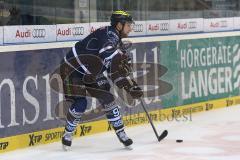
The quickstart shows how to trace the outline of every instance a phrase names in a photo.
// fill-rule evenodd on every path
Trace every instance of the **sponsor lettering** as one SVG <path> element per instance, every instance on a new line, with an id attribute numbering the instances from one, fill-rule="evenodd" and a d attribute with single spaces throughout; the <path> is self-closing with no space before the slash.
<path id="1" fill-rule="evenodd" d="M 192 107 L 191 113 L 192 111 L 192 113 L 199 112 L 200 112 L 204 110 L 203 106 L 195 106 L 197 107 Z"/>
<path id="2" fill-rule="evenodd" d="M 42 135 L 38 135 L 30 134 L 29 137 L 30 143 L 29 141 L 29 146 L 34 146 L 35 144 L 40 143 L 42 139 Z"/>
<path id="3" fill-rule="evenodd" d="M 187 29 L 187 23 L 178 23 L 177 28 L 182 29 Z"/>
<path id="4" fill-rule="evenodd" d="M 240 99 L 235 99 L 235 104 L 240 104 Z"/>
<path id="5" fill-rule="evenodd" d="M 142 117 L 139 113 L 137 116 L 132 116 L 132 117 L 128 119 L 124 119 L 123 121 L 124 121 L 125 126 L 129 126 L 139 124 L 143 124 L 147 122 L 148 122 L 148 121 L 147 117 L 143 116 Z"/>
<path id="6" fill-rule="evenodd" d="M 210 27 L 215 28 L 224 28 L 228 27 L 228 25 L 227 20 L 224 20 L 216 22 L 211 22 L 210 25 Z"/>
<path id="7" fill-rule="evenodd" d="M 180 50 L 180 59 L 182 72 L 180 73 L 182 85 L 181 84 L 182 98 L 185 99 L 189 99 L 193 97 L 201 97 L 232 92 L 235 89 L 232 80 L 236 82 L 238 81 L 239 77 L 236 73 L 234 78 L 234 74 L 238 70 L 232 67 L 234 56 L 238 58 L 238 49 L 233 50 L 235 45 L 224 45 L 219 42 L 219 44 L 215 46 L 204 47 L 200 48 L 198 47 L 194 47 L 192 44 L 188 43 L 186 48 Z"/>
<path id="8" fill-rule="evenodd" d="M 181 116 L 181 110 L 172 109 L 172 117 L 176 117 Z"/>
<path id="9" fill-rule="evenodd" d="M 46 134 L 45 137 L 45 141 L 57 140 L 61 138 L 63 134 L 62 130 L 61 132 L 59 131 L 60 132 L 55 132 Z"/>
<path id="10" fill-rule="evenodd" d="M 205 105 L 206 107 L 206 111 L 212 110 L 214 105 L 210 103 L 206 103 Z"/>
<path id="11" fill-rule="evenodd" d="M 169 29 L 169 23 L 165 22 L 167 23 L 162 23 L 156 24 L 152 25 L 154 24 L 149 24 L 148 26 L 148 30 L 151 31 L 168 31 Z"/>
<path id="12" fill-rule="evenodd" d="M 15 38 L 27 38 L 31 37 L 31 31 L 29 30 L 25 31 L 25 32 L 17 30 L 16 33 Z"/>
<path id="13" fill-rule="evenodd" d="M 108 131 L 112 130 L 112 126 L 110 122 L 108 122 L 108 127 L 107 131 Z"/>
<path id="14" fill-rule="evenodd" d="M 80 128 L 81 129 L 80 136 L 85 136 L 88 132 L 89 134 L 92 129 L 92 126 L 81 125 Z"/>
<path id="15" fill-rule="evenodd" d="M 159 24 L 152 25 L 150 24 L 149 23 L 148 30 L 152 31 L 156 31 L 160 30 Z"/>
<path id="16" fill-rule="evenodd" d="M 64 30 L 58 29 L 57 32 L 57 36 L 61 35 L 62 36 L 71 35 L 71 28 L 67 28 L 69 29 L 62 29 Z"/>
<path id="17" fill-rule="evenodd" d="M 233 100 L 226 100 L 226 107 L 231 106 L 235 103 L 234 102 Z"/>
<path id="18" fill-rule="evenodd" d="M 10 142 L 1 142 L 0 145 L 0 150 L 4 150 L 8 147 L 9 143 Z"/>
<path id="19" fill-rule="evenodd" d="M 84 35 L 84 27 L 72 27 L 74 28 L 60 29 L 60 27 L 57 31 L 57 36 L 72 36 L 70 35 L 77 36 Z"/>
<path id="20" fill-rule="evenodd" d="M 189 21 L 191 22 L 179 23 L 178 22 L 177 28 L 182 29 L 196 29 L 197 27 L 197 22 L 193 21 Z"/>
<path id="21" fill-rule="evenodd" d="M 219 22 L 214 22 L 216 23 L 212 22 L 210 23 L 210 27 L 214 28 L 218 28 L 220 26 Z"/>

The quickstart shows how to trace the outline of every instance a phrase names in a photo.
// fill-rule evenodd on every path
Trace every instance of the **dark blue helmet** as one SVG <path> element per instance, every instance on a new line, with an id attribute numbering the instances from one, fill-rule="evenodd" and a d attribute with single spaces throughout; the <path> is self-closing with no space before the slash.
<path id="1" fill-rule="evenodd" d="M 119 22 L 123 24 L 127 23 L 126 22 L 130 23 L 134 23 L 133 19 L 131 15 L 125 11 L 119 10 L 115 11 L 114 11 L 111 16 L 111 25 L 113 26 L 117 26 L 115 25 Z"/>

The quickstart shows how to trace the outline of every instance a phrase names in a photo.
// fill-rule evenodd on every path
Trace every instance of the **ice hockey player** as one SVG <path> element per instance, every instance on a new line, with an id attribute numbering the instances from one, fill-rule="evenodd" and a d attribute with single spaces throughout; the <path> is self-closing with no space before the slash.
<path id="1" fill-rule="evenodd" d="M 93 32 L 81 41 L 77 42 L 74 47 L 70 50 L 64 58 L 64 63 L 60 66 L 61 77 L 63 80 L 63 86 L 66 99 L 71 100 L 72 103 L 66 116 L 66 123 L 64 133 L 62 139 L 63 148 L 66 150 L 71 146 L 74 132 L 78 123 L 81 121 L 81 117 L 85 112 L 87 105 L 86 92 L 97 99 L 103 107 L 107 118 L 115 131 L 118 138 L 125 147 L 129 147 L 133 142 L 126 134 L 124 130 L 124 126 L 119 107 L 115 102 L 114 96 L 109 92 L 111 87 L 108 79 L 110 79 L 118 88 L 126 90 L 133 98 L 137 99 L 143 96 L 143 92 L 129 75 L 131 68 L 129 62 L 129 56 L 121 49 L 122 43 L 122 38 L 126 38 L 132 30 L 131 27 L 133 20 L 130 14 L 121 10 L 113 12 L 111 16 L 111 26 L 102 27 Z M 104 76 L 103 71 L 106 71 L 108 78 Z"/>

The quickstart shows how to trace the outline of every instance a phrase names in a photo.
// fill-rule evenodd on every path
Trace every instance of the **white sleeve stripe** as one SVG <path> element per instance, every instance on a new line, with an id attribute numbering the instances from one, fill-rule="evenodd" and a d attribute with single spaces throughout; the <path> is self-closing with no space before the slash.
<path id="1" fill-rule="evenodd" d="M 119 116 L 117 117 L 108 119 L 108 121 L 113 122 L 118 120 L 121 119 L 121 116 Z"/>
<path id="2" fill-rule="evenodd" d="M 108 60 L 113 58 L 113 57 L 119 53 L 119 52 L 118 48 L 114 53 L 113 51 L 113 55 L 112 53 L 108 58 L 107 56 L 104 60 L 104 62 Z"/>
<path id="3" fill-rule="evenodd" d="M 64 57 L 64 61 L 71 67 L 78 72 L 82 74 L 85 74 L 81 72 L 76 68 L 74 66 L 70 64 L 66 58 L 67 57 Z"/>
<path id="4" fill-rule="evenodd" d="M 83 65 L 78 57 L 75 47 L 72 47 L 72 51 L 74 55 L 74 56 L 76 59 L 78 63 L 87 74 L 91 74 L 87 68 Z"/>
<path id="5" fill-rule="evenodd" d="M 119 78 L 115 79 L 113 83 L 115 84 L 120 81 L 124 79 L 126 79 L 126 77 L 117 77 Z"/>
<path id="6" fill-rule="evenodd" d="M 105 51 L 109 49 L 110 49 L 114 48 L 112 46 L 109 46 L 105 47 L 99 50 L 99 52 L 100 54 Z"/>

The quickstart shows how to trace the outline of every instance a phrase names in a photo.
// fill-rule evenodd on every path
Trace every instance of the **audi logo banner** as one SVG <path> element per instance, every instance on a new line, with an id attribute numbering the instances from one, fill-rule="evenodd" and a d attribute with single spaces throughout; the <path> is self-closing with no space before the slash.
<path id="1" fill-rule="evenodd" d="M 193 19 L 174 19 L 170 20 L 170 33 L 181 33 L 198 32 L 203 32 L 203 18 L 197 18 Z"/>
<path id="2" fill-rule="evenodd" d="M 78 40 L 82 39 L 88 35 L 89 33 L 89 24 L 87 23 L 82 23 L 80 24 L 58 24 L 56 28 L 57 41 L 74 40 Z"/>
<path id="3" fill-rule="evenodd" d="M 54 25 L 30 25 L 28 26 L 4 26 L 4 44 L 31 43 L 47 42 L 51 42 L 56 41 L 56 26 Z"/>
<path id="4" fill-rule="evenodd" d="M 233 18 L 215 18 L 217 19 L 212 18 L 210 19 L 204 19 L 204 31 L 207 32 L 215 31 L 219 31 L 234 30 L 234 23 L 235 23 Z"/>
<path id="5" fill-rule="evenodd" d="M 168 34 L 169 32 L 169 20 L 153 20 L 155 21 L 151 20 L 153 21 L 147 21 L 147 35 L 162 34 Z"/>
<path id="6" fill-rule="evenodd" d="M 146 21 L 135 21 L 135 24 L 132 25 L 132 32 L 128 35 L 132 36 L 135 36 L 146 35 Z"/>
<path id="7" fill-rule="evenodd" d="M 0 27 L 0 45 L 3 45 L 3 27 Z"/>

